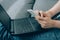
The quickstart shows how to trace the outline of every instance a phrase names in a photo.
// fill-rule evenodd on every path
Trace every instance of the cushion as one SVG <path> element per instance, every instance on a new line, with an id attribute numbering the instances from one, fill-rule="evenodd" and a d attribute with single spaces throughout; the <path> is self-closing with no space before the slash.
<path id="1" fill-rule="evenodd" d="M 10 8 L 10 6 L 14 4 L 16 1 L 17 0 L 2 0 L 1 3 L 1 4 L 6 11 Z"/>
<path id="2" fill-rule="evenodd" d="M 34 5 L 33 10 L 41 10 L 45 11 L 48 10 L 53 7 L 53 5 L 58 1 L 56 0 L 36 0 Z M 32 14 L 32 16 L 33 16 L 33 15 Z"/>
<path id="3" fill-rule="evenodd" d="M 11 19 L 17 19 L 24 18 L 29 16 L 29 13 L 25 10 L 30 9 L 32 9 L 34 2 L 34 0 L 17 0 L 16 2 L 12 3 L 12 4 L 7 11 L 8 14 L 10 15 Z M 7 6 L 9 4 L 8 2 Z M 8 7 L 6 6 L 5 4 L 6 8 Z M 11 1 L 10 0 L 10 2 L 11 2 Z"/>

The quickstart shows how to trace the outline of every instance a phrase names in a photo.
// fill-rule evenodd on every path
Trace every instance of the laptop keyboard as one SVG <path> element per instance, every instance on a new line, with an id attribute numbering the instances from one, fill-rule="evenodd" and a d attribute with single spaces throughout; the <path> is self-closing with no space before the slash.
<path id="1" fill-rule="evenodd" d="M 41 28 L 37 28 L 40 27 L 40 26 L 34 18 L 22 18 L 24 19 L 14 20 L 14 30 L 15 34 L 20 34 L 32 32 L 36 31 Z"/>
<path id="2" fill-rule="evenodd" d="M 36 18 L 29 18 L 29 22 L 30 22 L 32 26 L 35 31 L 39 31 L 41 29 L 41 25 L 34 19 Z"/>

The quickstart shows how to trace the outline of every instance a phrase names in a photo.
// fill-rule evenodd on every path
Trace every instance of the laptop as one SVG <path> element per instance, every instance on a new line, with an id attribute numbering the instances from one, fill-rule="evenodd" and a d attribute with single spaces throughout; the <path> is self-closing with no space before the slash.
<path id="1" fill-rule="evenodd" d="M 8 30 L 12 32 L 12 34 L 23 34 L 33 32 L 41 31 L 42 29 L 40 24 L 36 21 L 34 17 L 31 17 L 19 19 L 12 20 L 4 9 L 0 4 L 0 20 L 3 24 L 6 28 L 7 27 Z"/>
<path id="2" fill-rule="evenodd" d="M 20 19 L 12 20 L 4 9 L 0 4 L 0 20 L 4 26 L 8 28 L 13 34 L 22 34 L 26 33 L 33 32 L 37 31 L 41 29 L 40 27 L 40 23 L 39 25 L 38 22 L 34 19 L 36 18 L 29 18 L 31 17 L 27 18 L 24 18 Z M 38 27 L 39 27 L 39 28 L 38 29 Z"/>

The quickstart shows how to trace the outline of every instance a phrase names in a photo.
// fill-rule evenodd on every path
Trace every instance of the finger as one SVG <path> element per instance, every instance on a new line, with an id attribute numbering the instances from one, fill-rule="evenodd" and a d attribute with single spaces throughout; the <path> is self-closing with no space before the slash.
<path id="1" fill-rule="evenodd" d="M 43 11 L 39 11 L 39 16 L 40 14 L 42 18 L 43 16 L 44 11 L 43 13 Z"/>
<path id="2" fill-rule="evenodd" d="M 38 21 L 42 20 L 40 21 L 45 21 L 45 19 L 39 16 L 35 16 L 35 19 Z"/>
<path id="3" fill-rule="evenodd" d="M 39 10 L 35 10 L 34 12 L 36 16 L 39 14 Z"/>
<path id="4" fill-rule="evenodd" d="M 46 28 L 46 24 L 44 22 L 40 21 L 37 22 L 41 25 L 42 28 Z"/>
<path id="5" fill-rule="evenodd" d="M 46 12 L 40 11 L 41 17 L 49 17 L 49 16 Z"/>
<path id="6" fill-rule="evenodd" d="M 46 17 L 50 17 L 50 15 L 45 12 L 44 15 Z"/>
<path id="7" fill-rule="evenodd" d="M 46 25 L 42 23 L 40 23 L 40 24 L 42 28 L 46 28 Z"/>
<path id="8" fill-rule="evenodd" d="M 40 16 L 35 16 L 35 19 L 38 20 L 40 19 Z"/>
<path id="9" fill-rule="evenodd" d="M 41 24 L 42 29 L 43 28 L 46 28 L 46 25 L 45 24 Z"/>
<path id="10" fill-rule="evenodd" d="M 39 20 L 41 21 L 37 21 L 40 23 L 47 24 L 47 22 L 45 21 Z"/>

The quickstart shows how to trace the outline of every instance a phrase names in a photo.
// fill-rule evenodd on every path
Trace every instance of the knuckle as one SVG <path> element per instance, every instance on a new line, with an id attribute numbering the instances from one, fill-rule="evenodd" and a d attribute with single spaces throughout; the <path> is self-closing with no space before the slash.
<path id="1" fill-rule="evenodd" d="M 45 23 L 43 26 L 42 24 L 42 28 L 46 28 L 46 27 Z"/>

